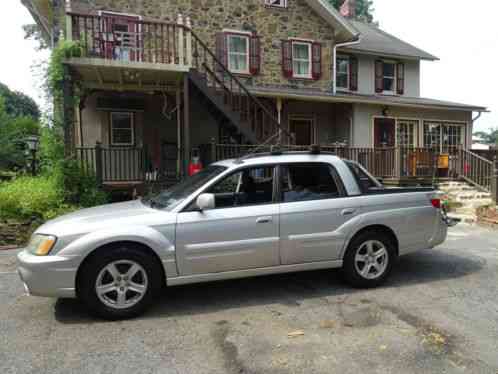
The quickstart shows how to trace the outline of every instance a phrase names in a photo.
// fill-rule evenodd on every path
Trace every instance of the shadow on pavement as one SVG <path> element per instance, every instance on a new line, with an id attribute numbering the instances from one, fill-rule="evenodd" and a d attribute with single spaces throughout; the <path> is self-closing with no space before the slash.
<path id="1" fill-rule="evenodd" d="M 270 304 L 281 304 L 298 307 L 307 298 L 343 296 L 357 292 L 343 283 L 338 270 L 322 270 L 316 271 L 276 275 L 173 287 L 168 289 L 151 309 L 139 319 L 159 318 L 210 313 L 220 310 Z M 401 289 L 407 286 L 463 277 L 479 271 L 485 264 L 481 259 L 471 256 L 465 257 L 436 250 L 427 250 L 404 256 L 398 262 L 390 278 L 384 287 Z M 62 323 L 78 323 L 101 322 L 89 315 L 84 307 L 77 300 L 67 299 L 59 299 L 55 305 L 55 318 Z"/>

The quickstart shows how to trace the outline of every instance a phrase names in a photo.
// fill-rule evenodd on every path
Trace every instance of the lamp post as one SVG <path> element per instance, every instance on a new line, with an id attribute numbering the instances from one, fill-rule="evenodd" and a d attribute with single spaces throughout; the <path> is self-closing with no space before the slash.
<path id="1" fill-rule="evenodd" d="M 31 172 L 33 176 L 36 176 L 36 154 L 38 150 L 39 146 L 39 138 L 40 137 L 32 135 L 34 136 L 30 136 L 25 139 L 28 149 L 31 153 L 32 158 L 31 161 Z"/>

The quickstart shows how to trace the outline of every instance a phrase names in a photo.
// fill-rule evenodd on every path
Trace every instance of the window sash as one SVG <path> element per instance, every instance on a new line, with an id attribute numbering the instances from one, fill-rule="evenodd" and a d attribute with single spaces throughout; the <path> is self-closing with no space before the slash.
<path id="1" fill-rule="evenodd" d="M 311 43 L 303 42 L 292 42 L 292 49 L 293 71 L 293 76 L 297 78 L 311 78 L 312 76 L 311 46 Z M 302 52 L 306 51 L 307 55 L 306 57 L 302 56 L 297 57 L 298 55 L 297 50 Z M 307 49 L 298 48 L 303 46 Z"/>
<path id="2" fill-rule="evenodd" d="M 286 8 L 287 6 L 287 0 L 265 0 L 265 4 L 268 6 Z"/>
<path id="3" fill-rule="evenodd" d="M 403 147 L 414 147 L 417 145 L 418 129 L 418 121 L 414 120 L 397 120 L 397 145 Z"/>
<path id="4" fill-rule="evenodd" d="M 463 145 L 465 141 L 463 131 L 465 125 L 463 124 L 447 122 L 424 121 L 424 146 L 429 147 L 433 147 L 437 149 L 442 153 L 449 152 L 450 150 Z"/>
<path id="5" fill-rule="evenodd" d="M 383 92 L 388 93 L 395 93 L 396 91 L 397 78 L 396 75 L 396 63 L 392 62 L 388 62 L 384 61 L 383 66 Z M 392 68 L 393 74 L 389 74 L 386 72 L 386 68 L 388 65 L 393 67 Z M 391 89 L 387 89 L 387 87 L 391 87 Z"/>
<path id="6" fill-rule="evenodd" d="M 241 35 L 234 35 L 228 34 L 227 39 L 227 47 L 228 63 L 228 67 L 230 71 L 236 73 L 249 74 L 249 36 Z M 243 40 L 245 45 L 245 51 L 239 50 L 236 49 L 242 45 L 237 46 L 235 40 L 239 41 Z M 232 41 L 234 43 L 232 46 Z"/>
<path id="7" fill-rule="evenodd" d="M 111 115 L 111 145 L 118 146 L 131 146 L 135 143 L 134 124 L 134 118 L 133 113 L 127 112 L 112 112 Z M 117 117 L 120 116 L 122 121 L 126 117 L 129 121 L 129 126 L 123 128 L 123 122 L 117 123 Z M 126 138 L 129 133 L 129 141 L 123 142 L 122 140 L 121 142 L 123 134 Z"/>
<path id="8" fill-rule="evenodd" d="M 337 87 L 340 88 L 345 89 L 349 89 L 350 85 L 350 63 L 349 58 L 345 57 L 338 57 L 337 59 L 336 70 L 336 75 Z"/>

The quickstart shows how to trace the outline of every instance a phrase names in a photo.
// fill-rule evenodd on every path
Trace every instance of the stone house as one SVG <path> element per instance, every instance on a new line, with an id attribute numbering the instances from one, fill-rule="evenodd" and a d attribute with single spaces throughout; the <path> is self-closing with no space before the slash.
<path id="1" fill-rule="evenodd" d="M 85 93 L 77 109 L 65 103 L 66 148 L 96 170 L 106 185 L 139 184 L 149 179 L 176 178 L 186 174 L 193 150 L 197 148 L 204 164 L 219 158 L 237 156 L 270 139 L 298 147 L 317 144 L 362 163 L 378 176 L 399 181 L 404 178 L 451 177 L 468 171 L 461 161 L 471 147 L 474 115 L 487 110 L 483 107 L 420 97 L 420 61 L 434 61 L 438 58 L 354 17 L 354 1 L 347 0 L 339 12 L 325 0 L 142 0 L 68 0 L 64 1 L 23 0 L 49 39 L 56 40 L 61 33 L 66 38 L 80 43 L 83 53 L 67 60 L 66 94 L 70 96 L 75 84 L 83 88 Z"/>

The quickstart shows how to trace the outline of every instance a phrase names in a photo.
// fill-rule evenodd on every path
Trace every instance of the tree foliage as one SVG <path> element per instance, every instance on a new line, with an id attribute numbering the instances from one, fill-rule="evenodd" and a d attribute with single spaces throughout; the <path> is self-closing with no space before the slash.
<path id="1" fill-rule="evenodd" d="M 373 0 L 356 0 L 356 17 L 357 19 L 371 23 L 373 22 Z M 328 0 L 336 9 L 340 9 L 341 6 L 344 2 L 344 0 Z"/>
<path id="2" fill-rule="evenodd" d="M 37 121 L 39 120 L 40 116 L 40 111 L 38 106 L 32 98 L 20 92 L 15 91 L 11 91 L 5 84 L 0 83 L 0 97 L 2 97 L 4 101 L 4 109 L 9 116 L 14 117 L 30 117 Z"/>
<path id="3" fill-rule="evenodd" d="M 484 144 L 494 145 L 498 145 L 498 128 L 493 128 L 495 129 L 491 129 L 488 131 L 480 131 L 473 133 L 474 137 L 480 138 Z"/>

